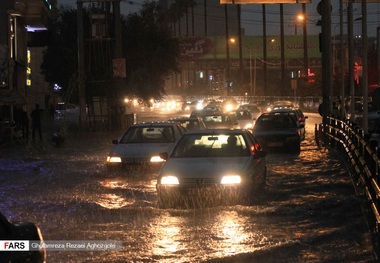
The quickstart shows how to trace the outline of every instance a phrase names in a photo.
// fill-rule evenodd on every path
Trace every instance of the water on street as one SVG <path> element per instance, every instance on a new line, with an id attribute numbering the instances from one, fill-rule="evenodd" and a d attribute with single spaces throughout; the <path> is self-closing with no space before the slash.
<path id="1" fill-rule="evenodd" d="M 200 207 L 160 209 L 157 201 L 155 173 L 151 171 L 136 171 L 128 173 L 108 173 L 105 168 L 105 158 L 111 145 L 111 140 L 118 137 L 118 133 L 100 132 L 94 133 L 70 132 L 63 147 L 58 148 L 48 142 L 43 143 L 45 150 L 41 152 L 21 142 L 15 142 L 4 147 L 1 154 L 0 187 L 0 209 L 11 221 L 32 221 L 40 227 L 45 240 L 113 240 L 123 242 L 119 250 L 93 251 L 48 251 L 48 262 L 266 262 L 376 262 L 372 249 L 370 237 L 361 207 L 362 199 L 356 196 L 350 177 L 342 160 L 333 151 L 317 146 L 314 139 L 314 124 L 320 122 L 320 116 L 311 116 L 307 121 L 307 133 L 299 155 L 283 153 L 271 153 L 267 154 L 268 170 L 268 184 L 265 190 L 259 193 L 253 206 L 208 204 Z"/>

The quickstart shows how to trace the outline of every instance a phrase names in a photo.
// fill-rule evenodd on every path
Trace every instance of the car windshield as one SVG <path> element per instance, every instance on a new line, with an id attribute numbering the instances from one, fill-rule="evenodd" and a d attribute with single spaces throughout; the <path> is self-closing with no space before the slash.
<path id="1" fill-rule="evenodd" d="M 129 128 L 120 141 L 120 143 L 171 143 L 175 141 L 174 135 L 172 127 L 133 127 Z"/>
<path id="2" fill-rule="evenodd" d="M 209 123 L 227 123 L 231 121 L 230 117 L 227 115 L 206 115 L 208 116 L 204 116 L 204 122 Z"/>
<path id="3" fill-rule="evenodd" d="M 285 115 L 268 115 L 264 116 L 261 116 L 256 122 L 254 128 L 256 130 L 270 130 L 287 129 L 296 127 L 296 124 L 294 120 L 291 116 Z"/>
<path id="4" fill-rule="evenodd" d="M 247 111 L 236 111 L 236 115 L 235 113 L 237 119 L 240 120 L 252 119 L 249 112 Z"/>
<path id="5" fill-rule="evenodd" d="M 241 134 L 232 134 L 234 135 L 222 134 L 218 135 L 212 134 L 188 134 L 183 136 L 173 151 L 171 157 L 176 158 L 185 158 L 194 157 L 198 158 L 217 157 L 245 157 L 250 156 L 249 150 L 243 135 Z"/>

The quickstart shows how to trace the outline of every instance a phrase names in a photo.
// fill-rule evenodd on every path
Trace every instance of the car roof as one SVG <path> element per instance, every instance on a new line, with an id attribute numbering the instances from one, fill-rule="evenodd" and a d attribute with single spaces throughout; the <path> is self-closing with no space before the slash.
<path id="1" fill-rule="evenodd" d="M 217 135 L 222 134 L 240 134 L 248 132 L 250 132 L 244 129 L 205 129 L 203 130 L 192 130 L 187 132 L 187 134 L 208 134 L 212 135 L 213 134 Z"/>
<path id="2" fill-rule="evenodd" d="M 145 123 L 145 122 L 143 123 L 137 123 L 131 126 L 132 127 L 154 127 L 171 126 L 176 125 L 175 123 L 171 122 L 149 122 Z"/>
<path id="3" fill-rule="evenodd" d="M 191 120 L 198 121 L 203 120 L 199 117 L 180 117 L 176 118 L 170 118 L 169 120 L 170 122 L 175 121 L 184 121 Z"/>

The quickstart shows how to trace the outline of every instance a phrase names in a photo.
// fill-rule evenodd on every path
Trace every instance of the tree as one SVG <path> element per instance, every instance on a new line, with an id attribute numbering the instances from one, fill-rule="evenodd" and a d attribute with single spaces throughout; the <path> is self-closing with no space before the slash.
<path id="1" fill-rule="evenodd" d="M 49 27 L 53 35 L 53 40 L 52 44 L 48 46 L 43 55 L 43 61 L 41 65 L 42 74 L 46 77 L 45 78 L 52 88 L 56 84 L 62 88 L 62 94 L 68 100 L 72 99 L 74 103 L 77 96 L 69 96 L 75 93 L 75 88 L 69 83 L 76 83 L 73 80 L 77 74 L 78 65 L 77 54 L 77 16 L 75 8 L 62 7 L 57 10 L 57 15 L 56 19 Z M 88 32 L 90 27 L 88 18 L 86 21 L 86 27 Z"/>
<path id="2" fill-rule="evenodd" d="M 171 36 L 170 27 L 170 21 L 168 13 L 163 11 L 159 4 L 154 2 L 144 4 L 140 14 L 133 14 L 128 16 L 124 28 L 123 39 L 124 53 L 127 63 L 127 83 L 129 88 L 129 92 L 147 101 L 151 98 L 160 98 L 165 92 L 164 85 L 166 80 L 170 73 L 179 71 L 178 65 L 179 51 L 179 41 Z"/>
<path id="3" fill-rule="evenodd" d="M 165 93 L 165 80 L 170 73 L 179 71 L 178 65 L 179 49 L 179 41 L 171 36 L 168 13 L 160 8 L 159 3 L 153 2 L 144 4 L 140 13 L 132 14 L 122 19 L 123 37 L 123 57 L 125 57 L 127 66 L 127 78 L 123 80 L 112 79 L 112 75 L 102 86 L 103 89 L 115 88 L 120 95 L 127 94 L 132 94 L 141 98 L 147 101 L 151 98 L 161 98 Z M 52 44 L 48 46 L 44 54 L 44 58 L 41 68 L 47 82 L 53 86 L 57 84 L 62 87 L 63 93 L 69 95 L 76 94 L 77 90 L 77 73 L 78 69 L 77 50 L 77 17 L 76 10 L 71 8 L 61 7 L 58 11 L 57 19 L 52 23 L 51 27 L 54 34 L 54 40 Z M 85 39 L 90 39 L 91 35 L 91 26 L 90 19 L 88 14 L 89 10 L 85 10 L 84 21 L 84 29 Z M 86 80 L 94 79 L 94 75 L 90 66 L 86 70 Z M 89 52 L 90 48 L 86 48 L 85 61 L 88 62 L 90 57 Z"/>

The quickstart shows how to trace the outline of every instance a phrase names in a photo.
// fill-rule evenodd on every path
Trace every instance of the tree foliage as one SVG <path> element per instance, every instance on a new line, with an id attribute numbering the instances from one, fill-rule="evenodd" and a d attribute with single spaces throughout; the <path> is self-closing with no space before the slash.
<path id="1" fill-rule="evenodd" d="M 178 71 L 179 42 L 170 35 L 168 13 L 160 8 L 159 3 L 151 2 L 143 5 L 140 13 L 132 14 L 122 18 L 122 38 L 123 56 L 126 60 L 127 70 L 127 78 L 123 80 L 112 79 L 112 75 L 108 79 L 104 79 L 103 89 L 113 88 L 121 95 L 134 95 L 146 100 L 153 98 L 160 98 L 165 92 L 165 80 L 171 72 Z M 54 36 L 54 41 L 47 47 L 41 68 L 46 80 L 51 86 L 58 84 L 63 89 L 63 94 L 69 96 L 77 93 L 78 64 L 77 23 L 77 13 L 75 8 L 61 7 L 57 12 L 57 18 L 50 27 Z M 92 72 L 97 59 L 92 49 L 85 43 L 86 80 L 98 80 L 99 74 Z M 85 10 L 83 24 L 85 39 L 89 40 L 91 35 L 91 25 L 89 13 L 94 10 Z M 101 54 L 96 54 L 100 58 Z M 112 65 L 111 60 L 108 65 Z M 103 94 L 108 93 L 104 90 Z"/>
<path id="2" fill-rule="evenodd" d="M 165 78 L 172 72 L 178 71 L 179 44 L 178 40 L 172 37 L 169 27 L 169 19 L 167 13 L 163 12 L 158 3 L 155 2 L 145 3 L 140 14 L 132 14 L 127 17 L 123 34 L 124 52 L 127 64 L 127 72 L 128 84 L 131 93 L 147 101 L 150 97 L 159 98 L 165 93 Z"/>

